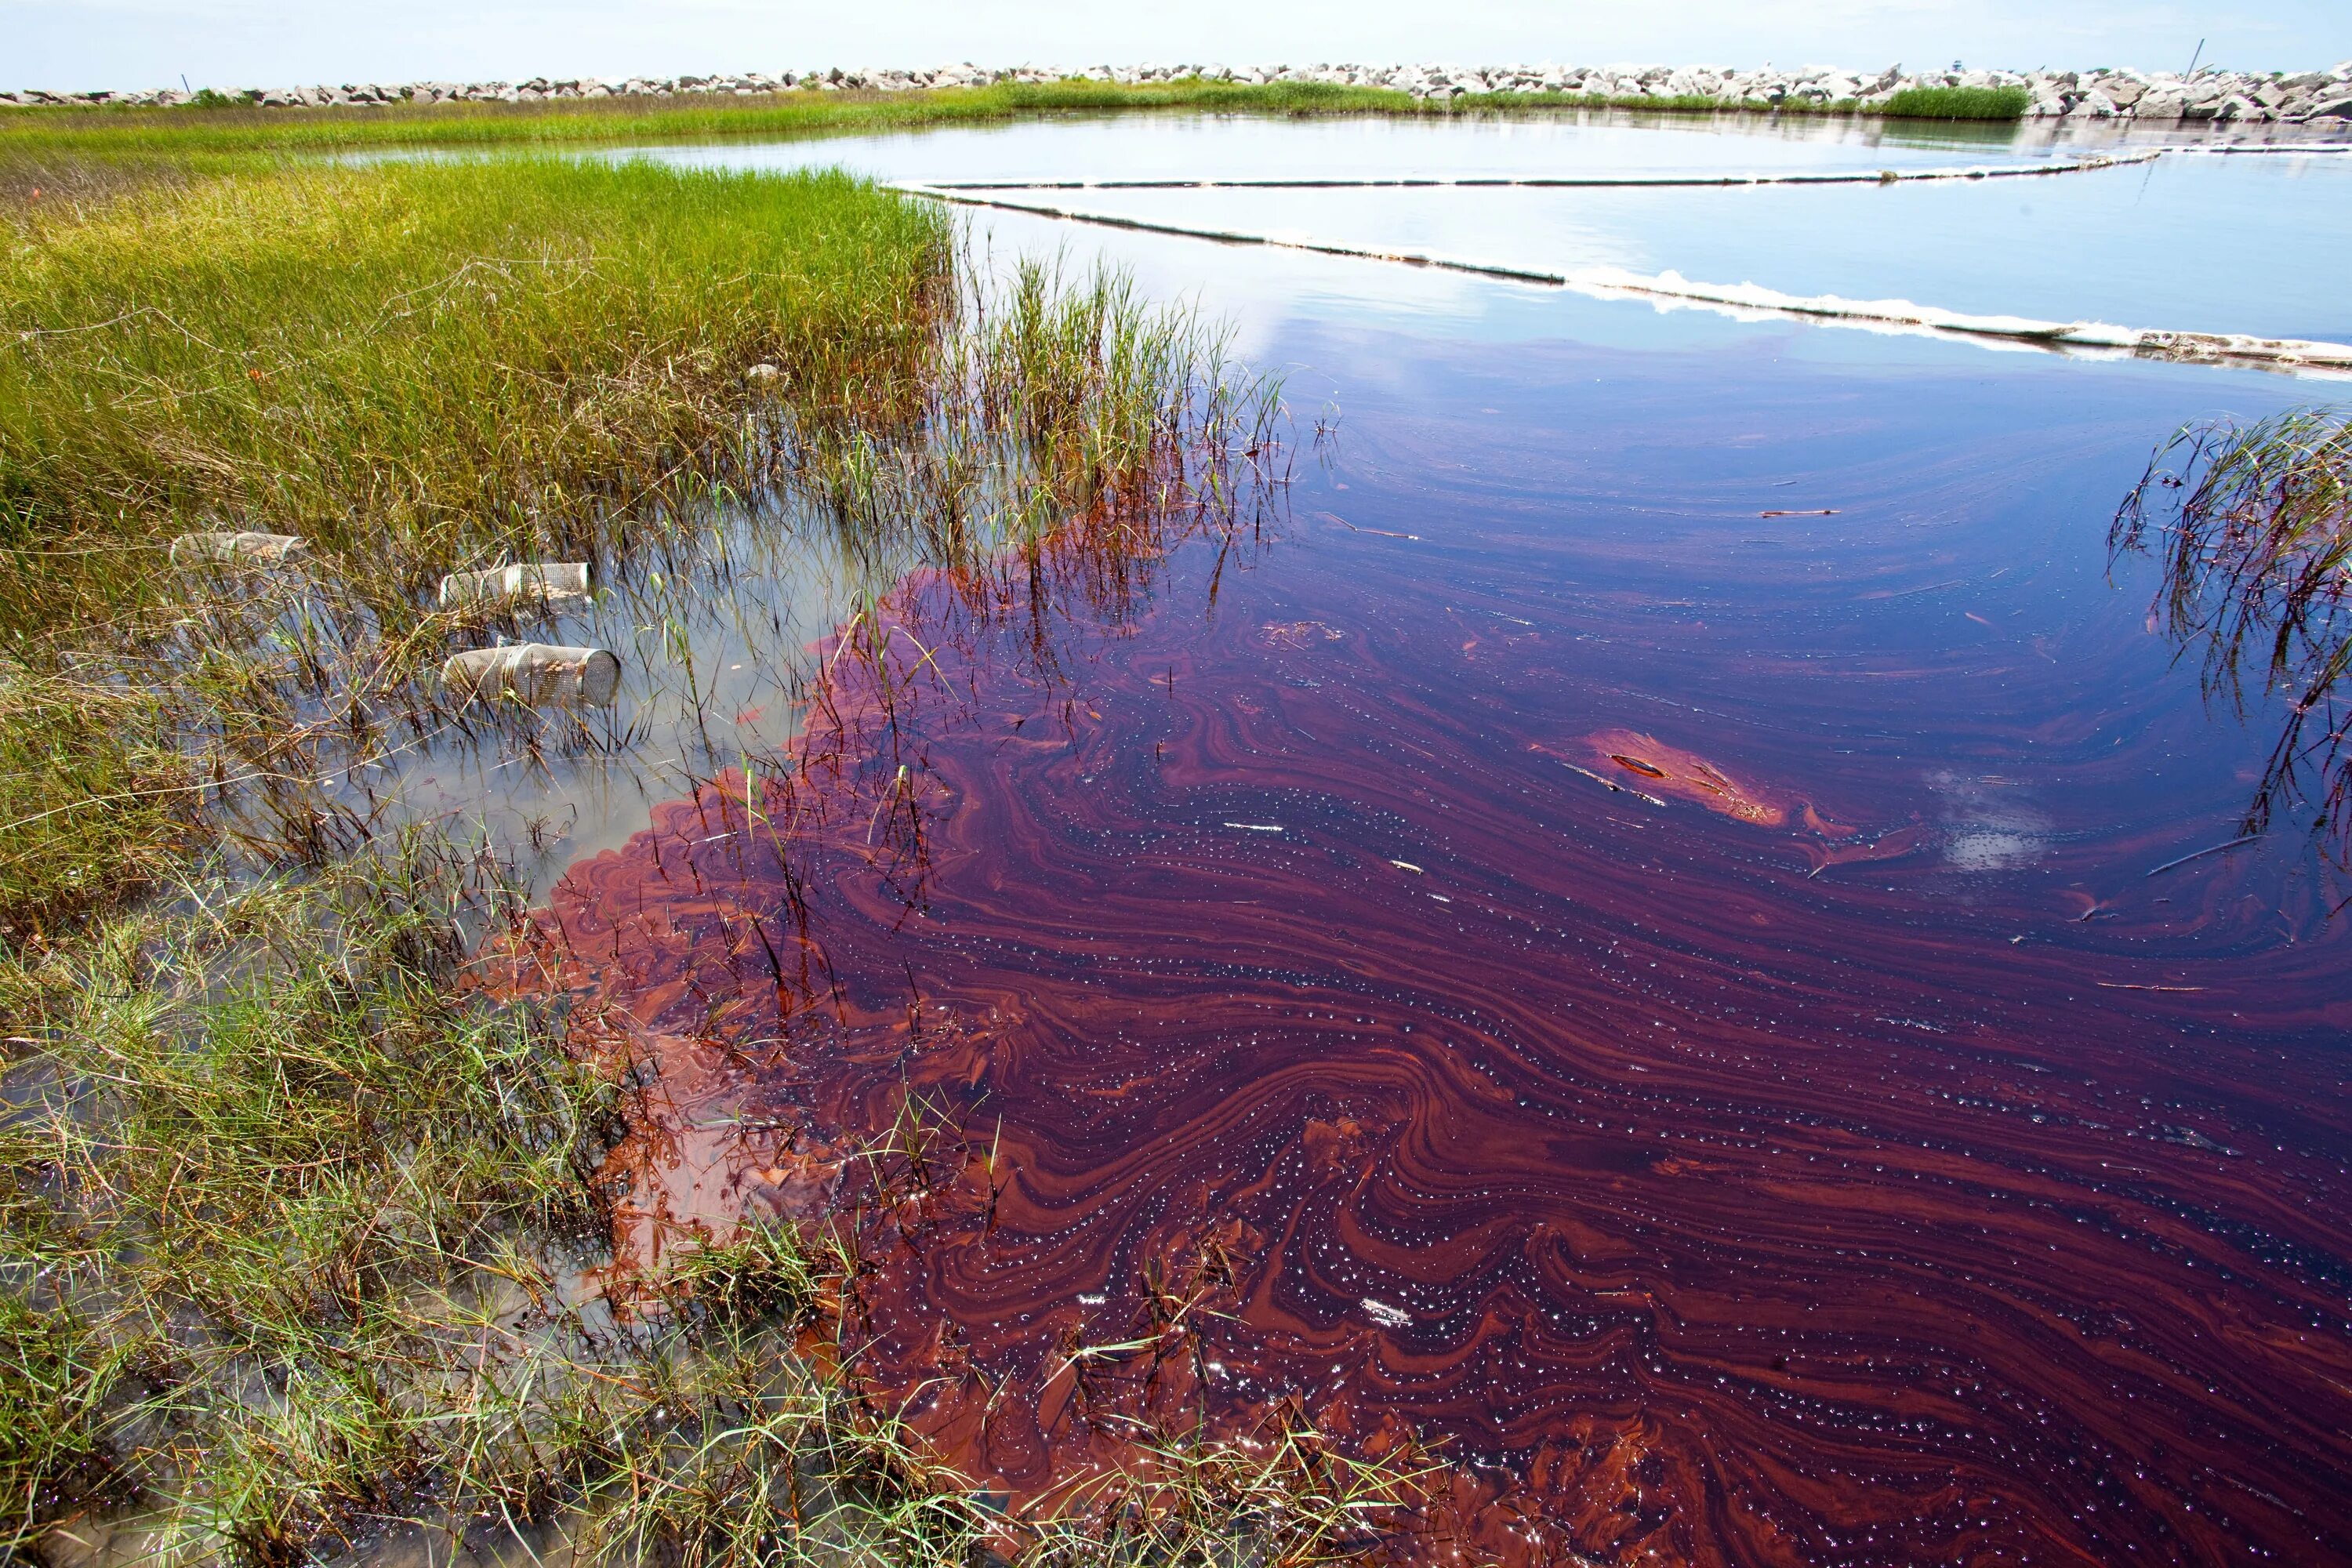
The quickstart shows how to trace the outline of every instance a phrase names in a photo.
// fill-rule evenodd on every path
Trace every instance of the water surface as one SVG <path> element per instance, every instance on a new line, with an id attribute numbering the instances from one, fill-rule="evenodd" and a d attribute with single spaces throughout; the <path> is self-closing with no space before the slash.
<path id="1" fill-rule="evenodd" d="M 2352 340 L 2352 311 L 2328 258 L 2352 248 L 2352 156 L 2325 151 L 2233 156 L 2193 155 L 2029 180 L 1718 189 L 1106 191 L 1043 193 L 1057 204 L 1144 221 L 1424 251 L 1544 269 L 1609 266 L 1725 285 L 1752 282 L 1790 294 L 1906 299 L 1950 310 L 2180 330 Z M 1122 119 L 1092 124 L 1029 124 L 782 145 L 641 149 L 630 153 L 704 166 L 790 167 L 831 161 L 883 178 L 912 181 L 1456 177 L 1706 177 L 2031 165 L 2086 153 L 2220 142 L 2178 128 L 2084 126 L 1942 127 L 1828 119 L 1643 117 L 1618 112 L 1537 120 L 1269 121 L 1202 115 Z M 2236 144 L 2340 147 L 2341 132 L 2275 126 Z"/>
<path id="2" fill-rule="evenodd" d="M 2276 716 L 2215 713 L 2147 619 L 2154 567 L 2106 557 L 2106 521 L 2156 442 L 2187 418 L 2265 413 L 2314 393 L 2287 376 L 2042 355 L 1677 314 L 1393 268 L 1004 220 L 996 244 L 1105 252 L 1235 321 L 1255 363 L 1291 369 L 1297 467 L 1273 512 L 1137 550 L 1118 574 L 1078 549 L 984 580 L 911 571 L 874 612 L 905 634 L 881 668 L 837 661 L 823 704 L 740 742 L 764 760 L 572 847 L 547 919 L 568 983 L 647 1059 L 676 1118 L 646 1151 L 630 1212 L 645 1246 L 744 1213 L 810 1214 L 858 1190 L 845 1154 L 916 1110 L 932 1139 L 873 1228 L 878 1267 L 854 1301 L 872 1377 L 992 1489 L 1033 1500 L 1117 1455 L 1136 1417 L 1237 1433 L 1286 1411 L 1369 1453 L 1415 1434 L 1453 1466 L 1428 1542 L 1520 1560 L 1797 1563 L 2327 1561 L 2352 1553 L 2352 1144 L 2342 891 L 2295 830 L 2174 866 L 2233 837 Z M 697 654 L 785 691 L 828 653 L 821 592 L 775 631 L 740 613 Z M 1832 258 L 1882 295 L 1977 276 L 1937 247 L 1806 250 L 1777 216 L 1720 256 Z M 2325 247 L 2340 217 L 2278 191 L 2339 174 L 2221 160 L 2193 168 L 2288 242 Z M 2192 259 L 2122 275 L 2142 299 L 2219 312 L 2235 297 Z M 2088 175 L 2031 187 L 2081 227 L 2125 221 Z M 2326 309 L 2315 269 L 2267 257 L 2281 311 Z M 1659 261 L 1701 231 L 1617 218 Z"/>

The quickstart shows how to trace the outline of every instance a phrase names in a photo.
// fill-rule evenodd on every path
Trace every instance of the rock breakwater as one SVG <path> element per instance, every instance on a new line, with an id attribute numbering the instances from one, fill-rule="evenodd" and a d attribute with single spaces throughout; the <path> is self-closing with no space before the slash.
<path id="1" fill-rule="evenodd" d="M 1281 65 L 1241 68 L 1204 64 L 986 68 L 967 63 L 932 69 L 844 68 L 707 76 L 544 79 L 525 81 L 367 83 L 204 91 L 0 91 L 0 103 L 34 106 L 237 104 L 272 108 L 534 102 L 553 100 L 749 98 L 794 91 L 887 93 L 1078 80 L 1125 85 L 1310 83 L 1395 90 L 1425 101 L 1497 96 L 1548 97 L 1612 103 L 1768 110 L 1885 112 L 1899 93 L 1923 88 L 2021 89 L 2030 117 L 2243 123 L 2352 118 L 2352 59 L 2324 71 L 2253 73 L 2207 67 L 2187 74 L 2118 68 L 2016 71 L 1976 69 L 1907 71 L 1898 65 L 1880 69 L 1627 66 Z"/>

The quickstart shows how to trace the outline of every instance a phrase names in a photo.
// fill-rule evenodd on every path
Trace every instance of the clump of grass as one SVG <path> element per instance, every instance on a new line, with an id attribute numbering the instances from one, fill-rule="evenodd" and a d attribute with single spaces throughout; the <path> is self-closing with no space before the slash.
<path id="1" fill-rule="evenodd" d="M 170 744 L 156 692 L 65 671 L 38 672 L 22 662 L 0 658 L 0 951 L 37 954 L 88 920 L 170 876 L 202 833 L 182 757 Z"/>
<path id="2" fill-rule="evenodd" d="M 12 1289 L 0 1286 L 0 1554 L 26 1552 L 48 1521 L 47 1515 L 63 1501 L 95 1490 L 105 1480 L 107 1465 L 100 1415 L 114 1390 L 120 1368 L 115 1359 L 103 1353 L 89 1325 L 74 1314 L 34 1300 Z M 25 1259 L 10 1258 L 11 1272 L 17 1272 Z"/>
<path id="3" fill-rule="evenodd" d="M 1974 87 L 1939 86 L 1908 88 L 1894 93 L 1876 111 L 1888 118 L 1992 121 L 2014 121 L 2021 119 L 2032 101 L 2029 91 L 2021 87 Z"/>
<path id="4" fill-rule="evenodd" d="M 994 1522 L 964 1479 L 929 1458 L 917 1435 L 892 1414 L 873 1409 L 840 1382 L 817 1373 L 779 1332 L 790 1321 L 721 1318 L 670 1337 L 645 1360 L 635 1416 L 612 1427 L 603 1452 L 585 1451 L 574 1494 L 570 1531 L 574 1559 L 593 1562 L 672 1562 L 688 1568 L 741 1568 L 865 1561 L 923 1568 L 966 1568 Z"/>
<path id="5" fill-rule="evenodd" d="M 176 1531 L 271 1562 L 445 1468 L 460 1433 L 414 1403 L 415 1367 L 432 1336 L 473 1326 L 462 1308 L 486 1298 L 485 1282 L 543 1278 L 534 1247 L 595 1234 L 591 1173 L 607 1092 L 569 1067 L 541 1017 L 469 1004 L 454 992 L 461 912 L 481 894 L 473 868 L 417 842 L 395 857 L 299 885 L 185 885 L 176 906 L 123 916 L 68 962 L 58 1010 L 39 1042 L 54 1087 L 34 1110 L 46 1147 L 41 1177 L 57 1198 L 46 1235 L 12 1226 L 11 1243 L 41 1261 L 59 1304 L 106 1352 L 135 1367 L 147 1391 L 114 1458 L 118 1470 L 169 1501 Z"/>
<path id="6" fill-rule="evenodd" d="M 1410 1446 L 1371 1460 L 1349 1455 L 1292 1413 L 1276 1413 L 1237 1439 L 1214 1442 L 1153 1433 L 1137 1444 L 1144 1463 L 1132 1469 L 1103 1473 L 1082 1484 L 1033 1526 L 1026 1559 L 1033 1568 L 1091 1568 L 1103 1564 L 1133 1564 L 1140 1568 L 1226 1568 L 1235 1542 L 1247 1542 L 1261 1561 L 1295 1567 L 1360 1560 L 1389 1542 L 1416 1510 L 1425 1505 L 1439 1467 Z"/>
<path id="7" fill-rule="evenodd" d="M 2242 826 L 2247 834 L 2263 831 L 2280 805 L 2296 801 L 2316 807 L 2315 831 L 2331 839 L 2337 860 L 2352 866 L 2352 752 L 2346 744 L 2352 716 L 2341 689 L 2352 661 L 2352 409 L 2304 407 L 2243 426 L 2223 419 L 2185 426 L 2157 451 L 2110 525 L 2111 552 L 2158 551 L 2164 574 L 2154 608 L 2165 633 L 2183 651 L 2199 650 L 2206 695 L 2240 713 L 2277 701 L 2284 721 Z"/>

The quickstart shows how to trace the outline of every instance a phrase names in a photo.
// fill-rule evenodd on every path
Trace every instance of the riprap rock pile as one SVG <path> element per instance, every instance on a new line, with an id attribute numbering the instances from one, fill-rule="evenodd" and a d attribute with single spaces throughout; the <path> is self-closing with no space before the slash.
<path id="1" fill-rule="evenodd" d="M 1863 112 L 1881 110 L 1906 89 L 1949 87 L 2023 89 L 2034 117 L 2244 122 L 2352 117 L 2352 60 L 2325 71 L 2249 73 L 2208 67 L 2188 74 L 2126 69 L 2002 71 L 1982 69 L 1850 71 L 1820 67 L 1743 70 L 1719 67 L 1402 66 L 1328 65 L 1233 68 L 1211 63 L 1093 68 L 1074 71 L 1030 66 L 990 69 L 965 63 L 935 69 L 842 69 L 659 78 L 533 79 L 520 83 L 443 81 L 238 89 L 206 98 L 268 107 L 319 107 L 638 98 L 753 97 L 793 90 L 890 92 L 1076 79 L 1139 84 L 1201 79 L 1243 83 L 1305 82 L 1390 89 L 1426 100 L 1496 94 L 1691 103 L 1764 110 L 1849 108 Z M 175 89 L 135 92 L 0 92 L 0 101 L 26 105 L 182 106 L 196 96 Z"/>

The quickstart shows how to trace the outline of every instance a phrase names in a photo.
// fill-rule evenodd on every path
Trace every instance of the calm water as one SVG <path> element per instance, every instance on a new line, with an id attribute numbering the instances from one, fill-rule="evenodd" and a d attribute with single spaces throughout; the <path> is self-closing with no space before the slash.
<path id="1" fill-rule="evenodd" d="M 2181 157 L 2045 179 L 1852 186 L 1549 190 L 1095 192 L 1039 193 L 1058 205 L 1160 222 L 1428 251 L 1545 268 L 1611 266 L 1721 284 L 1753 282 L 1790 294 L 1905 299 L 1959 310 L 2192 330 L 2352 340 L 2352 308 L 2331 258 L 2352 250 L 2352 156 L 2335 154 Z M 2179 143 L 2183 136 L 2143 128 L 1896 129 L 1843 121 L 1704 125 L 1612 115 L 1580 123 L 1491 121 L 1471 125 L 1351 121 L 1268 127 L 1258 121 L 1187 116 L 1074 126 L 1028 125 L 769 147 L 645 150 L 653 155 L 703 164 L 768 168 L 828 161 L 896 180 L 1752 174 L 2037 163 L 2053 157 Z M 2282 127 L 2271 144 L 2330 143 L 2326 133 Z"/>
<path id="2" fill-rule="evenodd" d="M 641 1230 L 843 1198 L 841 1152 L 887 1130 L 911 1094 L 939 1131 L 864 1298 L 873 1376 L 992 1488 L 1034 1497 L 1116 1448 L 1118 1416 L 1196 1411 L 1230 1431 L 1289 1407 L 1370 1451 L 1415 1432 L 1454 1464 L 1438 1545 L 1523 1560 L 1817 1563 L 2336 1561 L 2352 1552 L 2352 1132 L 2342 898 L 2292 824 L 2261 843 L 2163 868 L 2235 835 L 2274 716 L 2215 714 L 2147 621 L 2153 567 L 2106 558 L 2105 524 L 2156 441 L 2189 418 L 2260 415 L 2330 391 L 2279 375 L 2050 356 L 1601 302 L 1422 271 L 1002 219 L 996 247 L 1108 255 L 1235 324 L 1248 359 L 1287 371 L 1301 439 L 1287 499 L 1256 527 L 1198 533 L 1113 579 L 1078 550 L 1001 593 L 785 538 L 731 579 L 693 645 L 724 730 L 705 754 L 798 755 L 800 780 L 662 792 L 659 774 L 601 795 L 573 772 L 509 787 L 505 808 L 573 811 L 548 905 L 572 983 L 659 1064 L 678 1114 L 637 1192 Z M 1575 233 L 1688 274 L 2038 313 L 2098 281 L 2126 321 L 2352 335 L 2333 276 L 2352 165 L 2246 158 L 1991 187 L 1426 201 L 1285 195 L 1277 216 L 1320 233 L 1549 247 Z M 864 143 L 854 156 L 940 178 L 1105 164 L 1423 167 L 1949 161 L 1948 147 L 1605 127 L 1410 137 L 1402 127 L 1120 124 Z M 861 584 L 908 634 L 886 686 L 852 665 L 822 715 L 788 700 Z M 644 643 L 617 731 L 668 736 L 677 676 Z M 2172 234 L 2181 205 L 2235 214 L 2231 267 Z M 1071 1371 L 1079 1344 L 1130 1346 Z"/>

